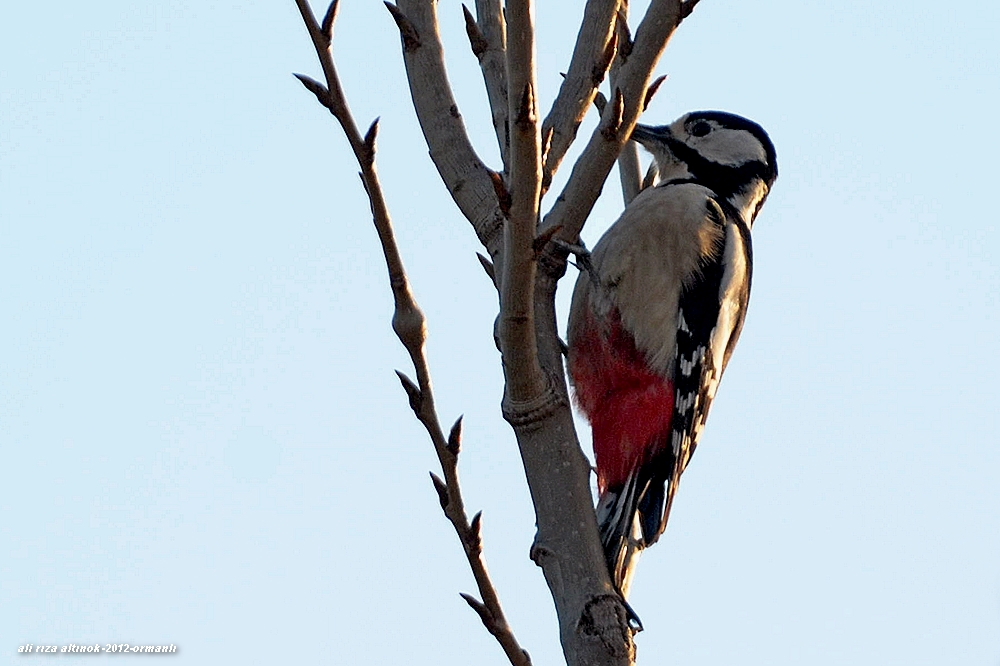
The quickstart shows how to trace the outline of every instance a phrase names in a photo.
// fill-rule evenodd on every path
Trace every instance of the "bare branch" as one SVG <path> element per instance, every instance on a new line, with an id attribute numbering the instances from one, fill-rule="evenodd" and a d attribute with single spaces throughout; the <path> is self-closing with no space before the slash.
<path id="1" fill-rule="evenodd" d="M 564 190 L 545 219 L 544 228 L 558 224 L 564 227 L 555 237 L 570 242 L 575 241 L 599 194 L 602 186 L 622 147 L 630 135 L 637 119 L 647 90 L 652 70 L 680 21 L 681 5 L 680 0 L 652 0 L 637 31 L 633 51 L 621 66 L 617 88 L 622 91 L 624 103 L 622 121 L 615 137 L 609 138 L 605 130 L 614 108 L 610 104 L 605 108 L 600 126 L 595 130 L 576 165 Z M 564 256 L 560 257 L 557 249 L 550 245 L 552 262 L 557 265 L 562 263 Z"/>
<path id="2" fill-rule="evenodd" d="M 508 94 L 505 51 L 506 47 L 506 31 L 501 2 L 497 0 L 477 0 L 476 5 L 478 22 L 472 15 L 468 8 L 462 5 L 471 47 L 480 64 L 491 109 L 492 120 L 500 152 L 504 173 L 509 173 L 509 157 Z"/>
<path id="3" fill-rule="evenodd" d="M 628 205 L 640 191 L 641 169 L 638 154 L 638 147 L 632 142 L 627 142 L 623 145 L 617 161 L 624 203 Z M 616 18 L 616 34 L 623 45 L 619 52 L 618 57 L 612 65 L 610 72 L 610 82 L 613 90 L 617 90 L 621 66 L 629 58 L 634 46 L 628 25 L 628 19 L 629 9 L 628 0 L 622 0 Z"/>
<path id="4" fill-rule="evenodd" d="M 329 39 L 336 10 L 331 6 L 321 28 L 306 0 L 295 0 L 312 39 L 327 80 L 326 86 L 304 76 L 298 77 L 336 117 L 343 128 L 361 168 L 361 176 L 371 204 L 373 219 L 383 250 L 395 303 L 392 327 L 412 359 L 417 378 L 416 383 L 400 372 L 396 372 L 408 396 L 410 406 L 430 436 L 443 471 L 444 479 L 430 473 L 442 507 L 459 536 L 491 622 L 488 628 L 497 639 L 513 666 L 530 666 L 529 656 L 519 645 L 506 621 L 495 589 L 489 576 L 481 550 L 481 518 L 478 514 L 471 524 L 467 518 L 458 478 L 457 457 L 460 448 L 461 418 L 457 421 L 446 440 L 438 419 L 425 351 L 426 325 L 424 317 L 412 294 L 395 239 L 389 214 L 375 167 L 375 142 L 378 124 L 374 121 L 363 138 L 359 132 L 342 91 L 332 56 Z M 409 20 L 401 13 L 397 21 L 406 46 Z M 413 50 L 420 50 L 419 32 L 408 38 L 418 40 Z"/>
<path id="5" fill-rule="evenodd" d="M 509 0 L 505 17 L 499 0 L 477 0 L 477 20 L 466 17 L 470 39 L 484 73 L 505 168 L 498 174 L 488 169 L 472 148 L 447 79 L 433 0 L 399 0 L 398 6 L 387 3 L 400 32 L 411 95 L 432 158 L 451 195 L 475 229 L 492 258 L 482 262 L 501 292 L 500 342 L 507 381 L 502 413 L 515 430 L 539 526 L 531 556 L 542 569 L 555 601 L 567 663 L 624 666 L 634 661 L 634 646 L 623 602 L 611 585 L 599 541 L 589 486 L 590 467 L 579 446 L 570 410 L 554 304 L 557 281 L 565 270 L 566 254 L 554 241 L 575 241 L 648 96 L 650 74 L 672 32 L 697 0 L 653 0 L 632 42 L 625 20 L 613 27 L 620 0 L 588 0 L 568 74 L 544 123 L 538 121 L 531 0 Z M 417 381 L 400 377 L 412 407 L 435 445 L 443 475 L 432 475 L 443 508 L 461 540 L 482 600 L 462 595 L 500 643 L 512 665 L 527 666 L 530 662 L 508 627 L 482 557 L 482 514 L 468 521 L 458 480 L 459 423 L 446 438 L 437 416 L 424 347 L 426 323 L 409 290 L 375 169 L 375 123 L 362 138 L 347 107 L 329 50 L 336 7 L 319 26 L 304 0 L 296 0 L 322 63 L 327 85 L 300 76 L 300 80 L 341 122 L 361 167 L 387 264 L 396 305 L 392 326 L 412 358 Z M 610 63 L 618 63 L 612 97 L 560 197 L 539 230 L 539 198 L 566 153 Z M 483 63 L 487 56 L 496 59 L 488 69 Z"/>
<path id="6" fill-rule="evenodd" d="M 327 84 L 325 88 L 314 80 L 303 75 L 295 75 L 310 91 L 314 93 L 322 104 L 327 107 L 340 123 L 356 156 L 360 160 L 361 139 L 344 97 L 337 72 L 332 60 L 331 43 L 326 33 L 323 32 L 306 0 L 295 0 L 311 38 L 321 64 Z M 326 13 L 331 16 L 330 21 L 331 31 L 335 11 L 334 7 Z M 389 266 L 390 273 L 397 267 Z"/>
<path id="7" fill-rule="evenodd" d="M 520 94 L 509 99 L 509 117 L 513 119 L 511 127 L 511 174 L 510 181 L 511 203 L 509 218 L 504 228 L 504 261 L 501 279 L 500 337 L 506 380 L 505 400 L 520 402 L 532 400 L 544 392 L 545 383 L 538 360 L 534 314 L 534 283 L 536 264 L 533 245 L 538 217 L 541 182 L 541 136 L 537 112 L 533 10 L 533 0 L 508 0 L 506 16 L 510 27 L 506 54 L 509 87 Z"/>
<path id="8" fill-rule="evenodd" d="M 498 634 L 502 633 L 505 629 L 502 623 L 498 623 L 488 607 L 470 595 L 463 593 L 459 594 L 479 616 L 484 625 L 489 632 L 499 638 Z M 521 659 L 520 663 L 530 666 L 531 662 L 529 654 L 522 650 Z"/>
<path id="9" fill-rule="evenodd" d="M 619 0 L 587 0 L 584 16 L 571 59 L 570 65 L 553 105 L 543 123 L 543 132 L 551 129 L 553 133 L 544 168 L 543 183 L 547 188 L 572 142 L 593 98 L 595 92 L 607 69 L 605 62 L 610 63 L 606 56 L 609 46 L 613 41 L 613 23 Z M 600 79 L 596 74 L 600 70 Z"/>
<path id="10" fill-rule="evenodd" d="M 539 258 L 535 300 L 540 363 L 551 382 L 552 398 L 547 402 L 539 397 L 534 406 L 537 411 L 549 411 L 549 418 L 530 418 L 532 406 L 522 405 L 518 412 L 535 427 L 531 430 L 515 427 L 539 527 L 531 556 L 543 570 L 556 602 L 562 640 L 568 663 L 634 664 L 634 645 L 626 608 L 608 578 L 588 490 L 589 463 L 580 451 L 569 410 L 557 407 L 558 400 L 568 401 L 554 299 L 557 285 L 566 268 L 566 251 L 552 241 Z M 551 239 L 575 242 L 619 152 L 634 127 L 651 72 L 679 19 L 679 0 L 652 0 L 627 60 L 622 65 L 614 90 L 621 92 L 603 110 L 601 120 L 576 164 L 567 184 L 542 227 L 539 236 L 558 226 Z M 505 418 L 516 423 L 509 415 L 510 407 L 505 403 Z M 567 522 L 579 529 L 567 534 Z M 619 53 L 624 45 L 619 33 Z"/>
<path id="11" fill-rule="evenodd" d="M 618 165 L 624 202 L 626 206 L 643 190 L 652 185 L 652 177 L 655 176 L 655 162 L 651 163 L 651 167 L 654 171 L 648 171 L 645 178 L 641 177 L 641 166 L 639 161 L 638 148 L 634 142 L 629 141 L 625 143 L 618 157 Z M 649 86 L 644 97 L 642 107 L 643 112 L 647 109 L 651 100 L 667 76 L 663 75 L 656 78 Z M 612 68 L 612 86 L 617 79 L 617 70 Z"/>
<path id="12" fill-rule="evenodd" d="M 627 3 L 623 2 L 619 7 L 617 15 L 615 29 L 619 37 L 620 46 L 619 53 L 620 62 L 625 62 L 631 54 L 634 47 L 634 43 L 632 37 L 628 24 L 628 20 L 629 12 Z"/>
<path id="13" fill-rule="evenodd" d="M 628 142 L 623 146 L 618 158 L 619 172 L 624 202 L 626 206 L 635 198 L 641 190 L 641 166 L 639 161 L 638 148 L 634 143 Z"/>
<path id="14" fill-rule="evenodd" d="M 473 148 L 450 86 L 444 60 L 436 13 L 437 4 L 423 0 L 399 0 L 396 8 L 416 34 L 420 45 L 409 49 L 402 25 L 404 62 L 414 107 L 432 159 L 446 187 L 465 217 L 470 221 L 480 240 L 495 260 L 501 251 L 503 216 L 497 203 L 489 171 Z"/>
<path id="15" fill-rule="evenodd" d="M 502 414 L 515 431 L 530 491 L 538 529 L 533 549 L 555 602 L 566 663 L 623 666 L 633 663 L 634 647 L 623 604 L 611 585 L 601 548 L 589 486 L 589 466 L 576 438 L 556 331 L 554 296 L 557 277 L 551 271 L 538 271 L 537 219 L 541 182 L 541 131 L 537 123 L 533 58 L 532 0 L 509 0 L 507 5 L 508 35 L 507 53 L 511 127 L 511 215 L 505 226 L 499 335 L 506 380 Z M 591 86 L 592 57 L 583 71 L 586 86 Z M 606 37 L 595 52 L 592 44 L 586 47 L 592 56 L 601 55 Z M 545 131 L 551 156 L 556 140 Z M 590 88 L 583 106 L 594 96 Z M 604 612 L 617 605 L 617 612 Z"/>

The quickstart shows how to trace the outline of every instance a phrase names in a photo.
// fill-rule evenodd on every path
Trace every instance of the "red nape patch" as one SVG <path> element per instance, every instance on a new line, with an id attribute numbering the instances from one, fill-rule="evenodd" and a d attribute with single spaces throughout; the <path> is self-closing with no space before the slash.
<path id="1" fill-rule="evenodd" d="M 581 334 L 574 341 L 569 353 L 569 371 L 573 379 L 576 402 L 591 423 L 598 478 L 598 487 L 601 492 L 624 485 L 630 472 L 666 445 L 674 403 L 674 388 L 670 380 L 650 370 L 643 355 L 636 347 L 633 337 L 622 325 L 619 313 L 615 310 L 608 318 L 606 330 L 596 323 L 592 313 L 588 311 Z"/>

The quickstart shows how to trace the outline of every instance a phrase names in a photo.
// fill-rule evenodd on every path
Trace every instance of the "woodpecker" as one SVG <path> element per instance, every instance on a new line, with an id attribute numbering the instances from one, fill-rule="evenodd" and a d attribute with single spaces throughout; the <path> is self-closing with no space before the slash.
<path id="1" fill-rule="evenodd" d="M 592 426 L 599 496 L 596 514 L 609 572 L 623 599 L 627 594 L 638 552 L 656 542 L 665 528 L 679 479 L 696 447 L 721 378 L 743 326 L 751 284 L 751 227 L 778 174 L 773 144 L 760 125 L 742 117 L 719 111 L 690 112 L 668 126 L 637 125 L 631 137 L 652 154 L 661 181 L 639 193 L 586 257 L 573 294 L 568 330 L 568 367 L 577 404 Z"/>

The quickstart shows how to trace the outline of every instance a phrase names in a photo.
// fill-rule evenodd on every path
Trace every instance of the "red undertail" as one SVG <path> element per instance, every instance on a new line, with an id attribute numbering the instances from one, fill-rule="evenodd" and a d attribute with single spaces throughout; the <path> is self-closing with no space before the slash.
<path id="1" fill-rule="evenodd" d="M 622 325 L 618 311 L 614 311 L 609 317 L 604 331 L 589 311 L 580 339 L 574 341 L 569 360 L 569 369 L 574 381 L 576 402 L 591 422 L 599 490 L 602 494 L 609 489 L 616 490 L 625 483 L 630 472 L 650 459 L 652 455 L 667 445 L 674 402 L 673 382 L 650 370 L 643 355 L 636 347 L 633 337 Z"/>

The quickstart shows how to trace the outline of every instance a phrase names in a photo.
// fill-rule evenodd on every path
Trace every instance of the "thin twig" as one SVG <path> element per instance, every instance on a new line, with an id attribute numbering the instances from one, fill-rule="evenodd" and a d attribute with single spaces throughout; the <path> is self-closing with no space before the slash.
<path id="1" fill-rule="evenodd" d="M 638 154 L 638 148 L 634 142 L 629 141 L 624 144 L 618 157 L 618 167 L 624 203 L 626 207 L 638 194 L 641 186 L 641 170 Z M 628 26 L 629 5 L 627 0 L 622 0 L 615 21 L 615 27 L 617 38 L 626 48 L 621 49 L 611 66 L 609 77 L 612 90 L 617 90 L 621 66 L 630 54 L 633 46 Z"/>
<path id="2" fill-rule="evenodd" d="M 373 219 L 383 250 L 395 303 L 392 325 L 394 330 L 409 354 L 417 376 L 416 383 L 398 372 L 412 409 L 429 434 L 441 464 L 444 481 L 431 474 L 444 512 L 456 530 L 475 578 L 482 601 L 473 603 L 468 595 L 463 595 L 482 618 L 487 628 L 497 639 L 513 666 L 530 666 L 530 658 L 517 642 L 506 620 L 496 591 L 489 576 L 482 553 L 481 512 L 470 522 L 466 514 L 458 476 L 457 462 L 461 438 L 461 417 L 445 437 L 435 407 L 429 368 L 425 353 L 426 321 L 412 294 L 395 238 L 390 217 L 375 166 L 375 140 L 377 133 L 377 120 L 371 125 L 365 136 L 361 135 L 350 111 L 338 78 L 331 50 L 331 36 L 336 13 L 335 0 L 320 26 L 306 0 L 295 0 L 316 49 L 326 80 L 326 86 L 305 76 L 297 75 L 300 80 L 338 120 L 343 128 L 361 169 L 361 176 L 371 204 Z M 401 24 L 400 28 L 406 38 L 406 30 Z"/>
<path id="3" fill-rule="evenodd" d="M 480 64 L 491 110 L 492 119 L 503 165 L 503 173 L 509 173 L 509 156 L 510 146 L 508 112 L 508 91 L 506 65 L 506 27 L 501 0 L 476 0 L 476 17 L 463 5 L 464 14 L 472 48 Z"/>
<path id="4" fill-rule="evenodd" d="M 473 148 L 449 82 L 437 20 L 437 3 L 420 0 L 400 0 L 390 9 L 399 26 L 398 16 L 406 19 L 405 25 L 412 33 L 400 26 L 403 43 L 403 57 L 412 100 L 431 158 L 450 194 L 495 261 L 501 250 L 503 217 L 493 193 L 490 171 Z M 415 36 L 420 43 L 414 46 L 411 38 Z"/>

